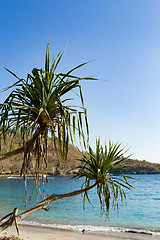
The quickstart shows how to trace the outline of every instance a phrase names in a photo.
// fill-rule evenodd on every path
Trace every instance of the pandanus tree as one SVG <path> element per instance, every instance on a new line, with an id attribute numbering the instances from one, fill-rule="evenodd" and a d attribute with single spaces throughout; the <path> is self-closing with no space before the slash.
<path id="1" fill-rule="evenodd" d="M 123 200 L 126 196 L 123 188 L 132 189 L 125 176 L 118 177 L 114 173 L 114 166 L 126 159 L 123 155 L 127 152 L 122 148 L 120 144 L 114 144 L 109 140 L 109 146 L 101 146 L 99 138 L 96 142 L 96 150 L 95 154 L 88 144 L 89 133 L 86 107 L 85 109 L 80 81 L 85 80 L 95 80 L 94 78 L 88 77 L 78 77 L 73 75 L 74 71 L 87 63 L 82 64 L 65 73 L 56 73 L 57 68 L 63 55 L 63 52 L 58 54 L 53 60 L 51 66 L 49 60 L 49 45 L 47 45 L 44 70 L 35 68 L 32 70 L 32 74 L 28 74 L 26 79 L 22 79 L 12 72 L 5 68 L 9 72 L 19 80 L 5 90 L 12 89 L 11 93 L 0 106 L 0 124 L 1 134 L 4 140 L 8 133 L 14 136 L 20 132 L 23 140 L 23 146 L 8 153 L 0 155 L 0 161 L 4 160 L 9 157 L 23 152 L 24 156 L 22 165 L 21 174 L 25 179 L 29 169 L 31 161 L 35 160 L 35 168 L 33 174 L 38 180 L 41 173 L 43 180 L 43 175 L 47 173 L 47 163 L 48 135 L 52 139 L 54 148 L 57 154 L 59 160 L 67 160 L 68 147 L 69 141 L 74 142 L 76 132 L 86 148 L 85 152 L 79 160 L 80 164 L 73 174 L 73 178 L 79 178 L 83 177 L 84 181 L 81 189 L 73 192 L 62 194 L 53 194 L 44 199 L 35 206 L 18 215 L 17 214 L 17 207 L 14 211 L 3 218 L 10 217 L 0 225 L 0 231 L 2 231 L 14 223 L 16 223 L 31 214 L 41 209 L 47 209 L 46 205 L 58 199 L 69 197 L 84 193 L 84 197 L 89 200 L 88 191 L 96 186 L 100 201 L 101 209 L 108 213 L 111 199 L 115 204 L 118 209 L 118 195 Z M 67 96 L 70 93 L 74 94 L 80 98 L 80 107 L 71 105 L 72 99 Z"/>
<path id="2" fill-rule="evenodd" d="M 19 80 L 16 83 L 4 90 L 14 88 L 1 106 L 0 104 L 0 125 L 2 134 L 4 138 L 8 132 L 15 135 L 20 131 L 23 141 L 23 146 L 9 153 L 2 155 L 0 159 L 1 161 L 8 157 L 21 152 L 24 152 L 24 158 L 22 168 L 22 174 L 25 176 L 30 165 L 31 155 L 33 156 L 36 162 L 35 173 L 38 177 L 40 170 L 47 168 L 47 142 L 49 133 L 53 141 L 53 144 L 57 154 L 62 160 L 67 160 L 68 146 L 69 141 L 73 142 L 75 138 L 75 133 L 77 130 L 80 139 L 86 146 L 86 136 L 89 136 L 87 117 L 87 113 L 84 104 L 80 81 L 85 80 L 93 80 L 94 78 L 83 78 L 72 75 L 72 72 L 86 64 L 86 63 L 80 65 L 65 73 L 56 73 L 57 68 L 63 55 L 63 52 L 58 54 L 50 66 L 49 51 L 49 43 L 47 46 L 45 61 L 45 70 L 33 68 L 32 73 L 27 75 L 27 79 L 20 79 L 16 74 L 5 68 L 9 72 Z M 68 97 L 68 93 L 79 95 L 80 101 L 80 106 L 72 106 L 72 99 Z M 87 130 L 85 134 L 84 128 Z"/>

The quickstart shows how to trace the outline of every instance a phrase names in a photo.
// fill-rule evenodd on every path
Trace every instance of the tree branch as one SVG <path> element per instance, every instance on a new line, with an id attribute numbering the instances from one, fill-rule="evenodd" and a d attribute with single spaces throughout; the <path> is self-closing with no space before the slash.
<path id="1" fill-rule="evenodd" d="M 4 154 L 1 154 L 0 157 L 0 161 L 2 161 L 11 157 L 13 157 L 13 156 L 21 153 L 24 152 L 24 148 L 26 147 L 22 146 L 24 147 L 21 147 L 12 151 L 8 152 Z M 26 141 L 26 144 L 28 147 L 33 146 L 34 143 L 37 136 L 37 132 L 27 143 Z"/>
<path id="2" fill-rule="evenodd" d="M 13 156 L 23 152 L 24 151 L 24 147 L 21 147 L 17 149 L 9 152 L 5 154 L 0 155 L 0 161 L 2 161 L 11 157 L 13 157 Z"/>
<path id="3" fill-rule="evenodd" d="M 15 217 L 13 221 L 10 220 L 10 218 L 6 221 L 0 225 L 0 232 L 1 232 L 5 229 L 6 229 L 15 223 L 16 223 L 22 220 L 28 216 L 39 210 L 44 209 L 46 209 L 45 205 L 49 204 L 50 202 L 55 201 L 59 199 L 71 197 L 76 196 L 83 193 L 88 191 L 95 187 L 97 184 L 97 182 L 94 183 L 94 184 L 87 188 L 79 190 L 64 194 L 53 194 L 48 197 L 36 205 L 29 209 L 16 216 L 14 215 Z M 3 217 L 2 219 L 4 219 Z"/>

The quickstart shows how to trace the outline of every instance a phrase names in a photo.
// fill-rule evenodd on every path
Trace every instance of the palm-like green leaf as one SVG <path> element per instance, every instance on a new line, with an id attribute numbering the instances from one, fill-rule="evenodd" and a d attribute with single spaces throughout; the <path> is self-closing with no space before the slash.
<path id="1" fill-rule="evenodd" d="M 120 196 L 121 202 L 126 197 L 124 189 L 129 189 L 129 190 L 133 189 L 132 185 L 127 182 L 128 177 L 123 175 L 115 175 L 113 170 L 116 165 L 121 162 L 127 159 L 130 156 L 124 157 L 124 154 L 128 151 L 123 148 L 118 143 L 114 144 L 109 140 L 109 144 L 103 147 L 100 143 L 100 139 L 96 139 L 96 150 L 95 154 L 90 146 L 88 153 L 82 153 L 82 158 L 78 159 L 80 161 L 80 165 L 76 168 L 76 172 L 75 170 L 73 178 L 78 178 L 85 177 L 85 181 L 82 187 L 89 187 L 93 182 L 93 181 L 97 183 L 97 194 L 98 194 L 102 210 L 109 212 L 111 198 L 115 207 L 118 211 L 118 200 Z M 87 192 L 86 192 L 84 197 L 88 197 Z"/>
<path id="2" fill-rule="evenodd" d="M 5 68 L 11 74 L 19 80 L 7 89 L 14 88 L 2 105 L 0 103 L 0 124 L 4 137 L 8 129 L 15 132 L 21 130 L 23 136 L 25 149 L 22 173 L 26 174 L 31 153 L 34 153 L 36 161 L 36 174 L 39 174 L 40 166 L 44 167 L 47 163 L 47 139 L 49 132 L 53 139 L 54 146 L 57 151 L 57 155 L 66 161 L 68 150 L 68 146 L 69 140 L 74 141 L 76 131 L 79 131 L 79 137 L 85 145 L 86 140 L 86 136 L 89 136 L 87 116 L 86 109 L 84 105 L 83 97 L 80 82 L 82 80 L 88 79 L 92 80 L 95 78 L 83 78 L 71 75 L 75 70 L 85 65 L 86 63 L 80 65 L 72 69 L 66 73 L 56 73 L 57 67 L 64 53 L 60 52 L 53 60 L 50 67 L 49 50 L 49 43 L 47 46 L 45 60 L 45 70 L 41 69 L 33 68 L 32 73 L 27 75 L 27 79 L 20 79 L 16 74 Z M 71 106 L 71 99 L 68 98 L 68 92 L 77 95 L 80 100 L 80 106 Z M 86 120 L 82 121 L 82 116 Z"/>

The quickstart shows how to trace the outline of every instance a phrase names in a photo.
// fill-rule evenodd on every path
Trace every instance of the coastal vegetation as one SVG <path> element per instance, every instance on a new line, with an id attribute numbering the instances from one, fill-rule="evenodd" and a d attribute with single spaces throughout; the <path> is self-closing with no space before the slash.
<path id="1" fill-rule="evenodd" d="M 160 174 L 160 164 L 156 163 L 147 162 L 146 160 L 141 161 L 139 160 L 131 159 L 127 159 L 127 160 L 123 162 L 119 165 L 116 166 L 114 170 L 119 174 L 122 172 L 124 174 Z"/>
<path id="2" fill-rule="evenodd" d="M 78 159 L 82 156 L 80 151 L 72 144 L 69 143 L 68 149 L 68 153 L 67 162 L 61 163 L 63 162 L 58 161 L 56 153 L 52 145 L 51 140 L 52 139 L 48 138 L 48 161 L 47 170 L 48 170 L 47 174 L 51 176 L 60 175 L 67 175 L 72 174 L 72 171 L 68 172 L 71 169 L 73 169 L 79 165 L 78 161 L 76 160 Z M 120 174 L 121 172 L 124 174 L 160 174 L 160 164 L 156 163 L 152 163 L 145 160 L 141 161 L 136 159 L 127 158 L 127 159 L 120 163 L 116 166 L 114 167 L 115 171 L 114 173 Z M 21 153 L 5 160 L 0 162 L 0 176 L 12 175 L 16 176 L 14 175 L 20 176 L 22 163 L 23 161 L 23 154 Z M 6 134 L 5 145 L 3 139 L 1 139 L 1 154 L 4 154 L 12 150 L 14 150 L 21 147 L 22 145 L 22 141 L 20 133 L 17 133 L 17 136 Z M 33 159 L 31 160 L 30 169 L 29 168 L 28 173 L 30 176 L 33 172 Z"/>
<path id="3" fill-rule="evenodd" d="M 26 181 L 27 176 L 32 174 L 38 187 L 40 175 L 42 176 L 43 186 L 47 181 L 47 177 L 48 170 L 49 154 L 49 150 L 54 152 L 57 159 L 56 164 L 67 165 L 67 160 L 69 152 L 69 142 L 74 143 L 77 135 L 80 143 L 84 146 L 84 151 L 78 153 L 78 157 L 80 164 L 77 164 L 72 171 L 73 178 L 83 178 L 84 182 L 81 189 L 76 191 L 62 194 L 53 194 L 44 199 L 36 205 L 18 215 L 18 208 L 16 207 L 13 212 L 4 217 L 0 220 L 5 220 L 0 226 L 0 232 L 15 223 L 18 232 L 17 222 L 25 218 L 31 214 L 41 209 L 48 210 L 48 204 L 53 201 L 64 198 L 84 194 L 84 199 L 89 200 L 88 191 L 96 187 L 102 211 L 109 213 L 110 203 L 118 210 L 119 196 L 122 203 L 124 198 L 126 198 L 125 189 L 134 189 L 129 183 L 128 178 L 122 174 L 120 176 L 114 173 L 114 167 L 128 159 L 129 156 L 125 157 L 127 151 L 118 143 L 114 144 L 109 139 L 109 143 L 102 146 L 99 139 L 96 140 L 96 149 L 95 153 L 89 145 L 89 131 L 87 113 L 84 103 L 80 81 L 87 80 L 96 80 L 95 78 L 87 77 L 77 77 L 72 73 L 76 70 L 87 64 L 85 63 L 81 64 L 66 73 L 55 73 L 63 55 L 63 51 L 59 53 L 50 64 L 49 49 L 48 43 L 46 52 L 44 69 L 33 68 L 32 74 L 28 74 L 26 79 L 19 78 L 16 74 L 5 68 L 11 74 L 18 79 L 16 83 L 4 90 L 11 90 L 11 92 L 3 103 L 0 104 L 0 121 L 1 139 L 5 143 L 9 143 L 11 150 L 8 152 L 1 147 L 2 153 L 0 156 L 0 161 L 2 164 L 10 158 L 14 161 L 14 165 L 21 166 L 20 176 Z M 79 100 L 79 106 L 75 106 L 75 98 Z M 53 171 L 53 158 L 49 161 L 52 165 L 52 173 Z M 19 136 L 18 145 L 14 139 Z M 21 154 L 19 158 L 14 159 L 17 154 Z M 13 137 L 13 144 L 10 138 Z"/>

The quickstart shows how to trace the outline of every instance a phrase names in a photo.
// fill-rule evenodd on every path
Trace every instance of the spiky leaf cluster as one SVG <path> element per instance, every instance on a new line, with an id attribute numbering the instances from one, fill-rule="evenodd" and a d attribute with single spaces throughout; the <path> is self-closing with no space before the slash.
<path id="1" fill-rule="evenodd" d="M 77 160 L 81 161 L 79 165 L 74 172 L 74 178 L 80 178 L 85 177 L 85 181 L 81 187 L 88 187 L 95 182 L 97 183 L 97 192 L 100 202 L 102 212 L 103 211 L 109 212 L 110 202 L 112 201 L 114 207 L 118 209 L 118 202 L 119 196 L 122 202 L 126 197 L 124 189 L 132 189 L 133 187 L 128 183 L 127 178 L 131 178 L 123 175 L 116 175 L 114 172 L 114 166 L 127 159 L 130 156 L 124 157 L 124 155 L 127 151 L 118 143 L 114 144 L 109 140 L 109 144 L 103 147 L 100 142 L 100 139 L 96 139 L 96 151 L 95 154 L 91 147 L 89 147 L 89 151 L 82 154 L 82 158 Z M 87 192 L 84 195 L 84 201 L 86 197 L 90 203 L 90 201 Z"/>
<path id="2" fill-rule="evenodd" d="M 42 69 L 33 68 L 32 74 L 27 74 L 27 79 L 20 79 L 16 74 L 5 68 L 11 74 L 19 80 L 16 83 L 4 90 L 13 89 L 2 105 L 0 103 L 0 125 L 3 136 L 10 130 L 12 134 L 16 134 L 18 130 L 21 131 L 24 149 L 24 159 L 22 169 L 22 173 L 26 173 L 31 161 L 31 154 L 36 160 L 35 174 L 39 174 L 41 167 L 41 172 L 47 165 L 47 141 L 49 135 L 52 138 L 54 147 L 57 153 L 57 157 L 60 157 L 65 160 L 67 159 L 68 147 L 68 143 L 75 140 L 75 132 L 78 131 L 79 139 L 86 143 L 86 136 L 89 136 L 86 107 L 85 109 L 80 81 L 87 79 L 88 81 L 95 78 L 83 78 L 72 75 L 72 72 L 86 64 L 86 63 L 80 65 L 65 73 L 56 73 L 57 68 L 63 55 L 62 51 L 55 57 L 50 66 L 49 47 L 49 43 L 47 46 L 45 61 L 45 66 L 44 70 Z M 80 101 L 80 106 L 72 106 L 72 99 L 67 98 L 70 92 L 74 95 L 79 97 Z"/>

